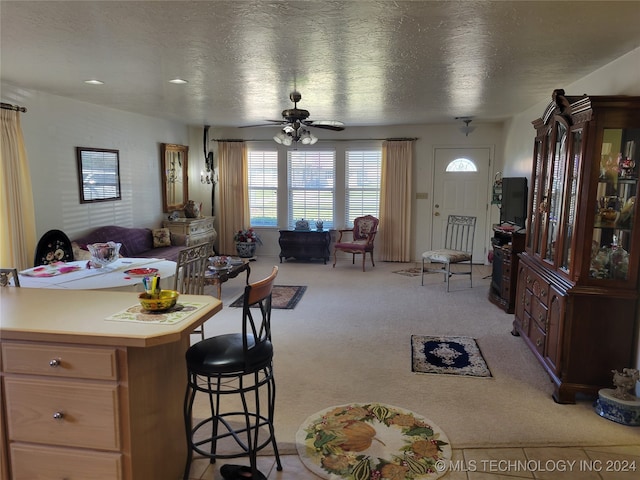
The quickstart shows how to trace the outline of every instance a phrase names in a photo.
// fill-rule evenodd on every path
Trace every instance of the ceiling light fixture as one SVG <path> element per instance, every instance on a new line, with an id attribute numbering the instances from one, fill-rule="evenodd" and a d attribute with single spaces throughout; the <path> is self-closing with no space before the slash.
<path id="1" fill-rule="evenodd" d="M 85 80 L 84 83 L 94 85 L 103 85 L 104 83 L 105 82 L 95 79 L 87 79 L 89 80 Z"/>
<path id="2" fill-rule="evenodd" d="M 475 127 L 473 127 L 469 125 L 473 118 L 473 117 L 466 116 L 464 117 L 456 117 L 456 120 L 462 120 L 465 125 L 461 127 L 460 126 L 460 131 L 466 135 L 464 136 L 467 136 L 475 130 Z"/>
<path id="3" fill-rule="evenodd" d="M 273 137 L 275 142 L 286 146 L 290 146 L 295 142 L 299 142 L 305 145 L 314 145 L 319 140 L 312 133 L 303 127 L 299 121 L 295 121 L 295 122 L 285 125 L 280 132 Z"/>
<path id="4" fill-rule="evenodd" d="M 169 83 L 178 84 L 187 84 L 188 82 L 188 81 L 178 78 L 177 78 L 170 80 Z"/>

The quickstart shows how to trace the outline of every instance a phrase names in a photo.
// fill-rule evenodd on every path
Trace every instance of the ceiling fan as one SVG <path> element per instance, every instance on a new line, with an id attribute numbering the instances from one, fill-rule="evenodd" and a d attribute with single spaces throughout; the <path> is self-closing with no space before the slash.
<path id="1" fill-rule="evenodd" d="M 340 131 L 344 130 L 344 123 L 339 121 L 331 120 L 307 120 L 310 115 L 308 110 L 297 108 L 297 104 L 301 99 L 301 94 L 297 91 L 292 91 L 289 96 L 290 100 L 294 103 L 294 108 L 290 109 L 286 109 L 282 111 L 283 120 L 267 120 L 270 124 L 251 125 L 243 128 L 262 126 L 270 126 L 276 124 L 282 125 L 282 129 L 274 138 L 275 142 L 288 146 L 295 142 L 299 142 L 312 145 L 319 140 L 308 130 L 304 127 L 312 127 L 325 129 L 335 131 Z"/>

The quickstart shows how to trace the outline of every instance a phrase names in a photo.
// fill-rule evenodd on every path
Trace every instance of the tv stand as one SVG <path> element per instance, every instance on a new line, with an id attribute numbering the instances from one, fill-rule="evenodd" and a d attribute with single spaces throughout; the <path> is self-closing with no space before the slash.
<path id="1" fill-rule="evenodd" d="M 504 310 L 508 313 L 514 313 L 517 287 L 517 276 L 519 257 L 517 255 L 525 249 L 525 232 L 518 227 L 504 228 L 498 225 L 493 225 L 494 235 L 491 240 L 493 248 L 493 254 L 491 282 L 488 298 L 493 303 Z"/>

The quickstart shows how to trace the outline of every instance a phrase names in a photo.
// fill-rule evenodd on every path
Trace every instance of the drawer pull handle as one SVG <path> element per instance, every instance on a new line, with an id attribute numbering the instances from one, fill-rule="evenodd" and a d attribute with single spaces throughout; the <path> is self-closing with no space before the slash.
<path id="1" fill-rule="evenodd" d="M 536 346 L 539 347 L 542 345 L 542 341 L 541 339 L 537 339 L 536 342 Z"/>
<path id="2" fill-rule="evenodd" d="M 546 297 L 546 290 L 541 290 L 541 297 Z"/>
<path id="3" fill-rule="evenodd" d="M 61 363 L 60 359 L 51 359 L 49 363 L 50 367 L 54 368 L 60 366 L 61 364 Z"/>
<path id="4" fill-rule="evenodd" d="M 53 417 L 56 420 L 62 420 L 64 418 L 64 414 L 61 412 L 54 412 Z"/>

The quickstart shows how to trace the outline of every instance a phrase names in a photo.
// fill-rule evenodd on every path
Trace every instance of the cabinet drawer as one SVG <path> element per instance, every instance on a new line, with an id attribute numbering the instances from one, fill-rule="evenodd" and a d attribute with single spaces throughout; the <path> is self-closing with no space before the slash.
<path id="1" fill-rule="evenodd" d="M 203 220 L 205 221 L 194 222 L 189 225 L 189 234 L 195 234 L 208 231 L 213 229 L 213 220 Z"/>
<path id="2" fill-rule="evenodd" d="M 94 347 L 90 348 L 70 346 L 50 345 L 41 345 L 22 343 L 3 343 L 2 352 L 4 371 L 8 373 L 30 374 L 63 377 L 86 378 L 104 380 L 117 380 L 116 354 L 114 348 Z"/>
<path id="3" fill-rule="evenodd" d="M 110 450 L 120 450 L 120 434 L 118 408 L 118 388 L 116 384 L 103 384 L 65 380 L 44 380 L 5 376 L 4 380 L 8 438 L 12 441 L 19 441 Z"/>
<path id="4" fill-rule="evenodd" d="M 532 293 L 529 289 L 525 289 L 524 296 L 524 311 L 531 313 L 531 308 L 532 302 L 534 298 Z"/>
<path id="5" fill-rule="evenodd" d="M 548 304 L 549 291 L 550 287 L 548 283 L 546 282 L 538 275 L 529 268 L 525 278 L 527 288 L 531 290 L 534 296 L 538 298 L 540 301 L 546 305 Z"/>
<path id="6" fill-rule="evenodd" d="M 84 480 L 88 479 L 95 480 L 122 480 L 122 455 L 118 453 L 112 453 L 51 447 L 43 447 L 32 445 L 23 445 L 14 443 L 11 447 L 12 473 L 12 480 Z"/>
<path id="7" fill-rule="evenodd" d="M 545 305 L 538 299 L 534 297 L 531 302 L 531 316 L 538 325 L 538 326 L 543 332 L 547 332 L 546 331 L 547 309 Z"/>
<path id="8" fill-rule="evenodd" d="M 538 327 L 534 320 L 530 325 L 529 337 L 535 348 L 542 357 L 544 355 L 545 339 L 545 335 L 543 331 Z"/>

